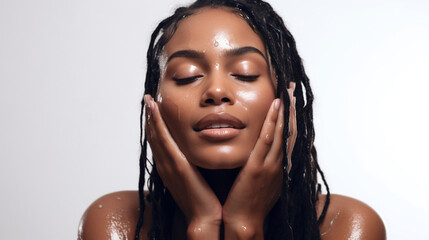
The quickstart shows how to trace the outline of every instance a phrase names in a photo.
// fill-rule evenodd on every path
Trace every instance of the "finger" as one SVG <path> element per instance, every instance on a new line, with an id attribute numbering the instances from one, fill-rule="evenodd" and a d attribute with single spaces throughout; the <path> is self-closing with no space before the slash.
<path id="1" fill-rule="evenodd" d="M 287 91 L 290 99 L 291 101 L 294 93 L 294 91 L 296 87 L 296 82 L 290 82 L 289 85 L 289 89 L 288 87 Z"/>
<path id="2" fill-rule="evenodd" d="M 296 102 L 296 97 L 293 97 L 291 101 L 290 111 L 289 124 L 290 137 L 287 140 L 287 150 L 288 164 L 287 171 L 289 172 L 292 166 L 292 154 L 294 146 L 296 141 L 297 135 L 297 129 L 296 110 L 295 106 Z"/>
<path id="3" fill-rule="evenodd" d="M 150 143 L 151 139 L 152 140 L 153 135 L 151 126 L 150 122 L 152 117 L 151 116 L 152 114 L 149 106 L 149 102 L 151 97 L 149 94 L 145 94 L 147 95 L 144 95 L 145 109 L 145 133 L 146 137 Z"/>
<path id="4" fill-rule="evenodd" d="M 277 163 L 274 167 L 277 168 L 277 164 L 280 164 L 283 156 L 282 148 L 283 140 L 284 118 L 284 105 L 282 101 L 281 104 L 278 115 L 275 127 L 273 144 L 272 145 L 267 154 L 266 159 L 266 164 Z"/>
<path id="5" fill-rule="evenodd" d="M 275 128 L 279 113 L 280 106 L 281 104 L 280 99 L 275 99 L 271 105 L 262 127 L 261 131 L 254 148 L 249 158 L 248 164 L 250 164 L 254 162 L 259 164 L 264 162 L 265 157 L 274 141 L 274 136 Z"/>
<path id="6" fill-rule="evenodd" d="M 161 149 L 162 146 L 159 141 L 156 135 L 156 131 L 154 129 L 154 124 L 152 114 L 151 99 L 153 98 L 148 94 L 147 93 L 144 97 L 146 113 L 145 111 L 146 118 L 145 125 L 145 131 L 146 137 L 151 148 L 153 157 L 156 162 L 158 172 L 164 180 L 163 176 L 166 170 L 164 166 L 168 166 L 169 164 L 162 163 L 164 162 L 170 157 L 166 155 L 166 152 Z M 170 170 L 172 169 L 168 170 L 166 171 L 172 171 Z"/>

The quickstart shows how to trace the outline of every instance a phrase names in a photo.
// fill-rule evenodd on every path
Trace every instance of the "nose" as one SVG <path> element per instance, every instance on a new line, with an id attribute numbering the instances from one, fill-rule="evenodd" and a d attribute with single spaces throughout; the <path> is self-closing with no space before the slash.
<path id="1" fill-rule="evenodd" d="M 202 106 L 218 105 L 225 104 L 234 104 L 235 100 L 233 92 L 233 82 L 226 77 L 223 78 L 217 77 L 210 79 L 206 79 L 206 81 L 200 102 Z"/>

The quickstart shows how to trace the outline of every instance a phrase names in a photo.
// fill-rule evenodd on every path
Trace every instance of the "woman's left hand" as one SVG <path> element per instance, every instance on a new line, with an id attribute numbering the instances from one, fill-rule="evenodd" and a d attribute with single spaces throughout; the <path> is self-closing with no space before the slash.
<path id="1" fill-rule="evenodd" d="M 223 213 L 222 217 L 225 225 L 225 233 L 226 239 L 263 239 L 263 225 L 265 217 L 277 201 L 281 193 L 282 177 L 282 160 L 283 156 L 282 147 L 282 136 L 284 125 L 284 115 L 283 104 L 279 99 L 275 99 L 271 105 L 254 148 L 247 162 L 241 170 L 230 191 L 227 199 L 223 207 Z"/>

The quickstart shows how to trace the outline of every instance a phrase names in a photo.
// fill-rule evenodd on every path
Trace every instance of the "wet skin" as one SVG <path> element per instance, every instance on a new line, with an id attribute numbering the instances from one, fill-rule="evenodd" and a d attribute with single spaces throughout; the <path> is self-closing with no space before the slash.
<path id="1" fill-rule="evenodd" d="M 98 199 L 92 203 L 86 211 L 81 220 L 79 227 L 78 240 L 84 240 L 114 239 L 127 240 L 134 239 L 135 227 L 137 223 L 139 211 L 138 191 L 123 191 L 109 194 Z M 332 195 L 330 205 L 325 219 L 319 227 L 322 240 L 382 240 L 386 239 L 386 231 L 382 221 L 376 212 L 367 205 L 355 199 L 339 195 Z M 151 204 L 147 202 L 144 220 L 144 225 L 141 231 L 141 239 L 148 239 L 147 234 L 151 224 Z M 184 227 L 182 223 L 181 229 L 174 229 L 176 239 L 186 239 Z M 320 216 L 326 196 L 321 195 L 317 205 L 317 210 L 318 216 Z M 176 221 L 184 221 L 179 216 Z"/>
<path id="2" fill-rule="evenodd" d="M 179 207 L 173 215 L 173 230 L 175 239 L 218 239 L 220 221 L 224 222 L 226 239 L 263 239 L 262 225 L 266 214 L 278 198 L 281 179 L 281 137 L 283 105 L 277 106 L 274 95 L 275 86 L 262 41 L 242 18 L 226 9 L 214 9 L 204 9 L 183 20 L 170 41 L 166 45 L 162 63 L 162 74 L 156 103 L 146 95 L 145 99 L 148 108 L 147 133 L 160 175 Z M 119 239 L 132 239 L 138 214 L 138 196 L 136 192 L 119 192 L 102 197 L 89 207 L 82 219 L 79 236 L 83 239 L 105 239 L 119 236 Z M 320 228 L 323 239 L 355 239 L 380 240 L 385 238 L 384 226 L 377 214 L 363 203 L 346 197 L 334 196 L 325 219 Z M 225 204 L 220 204 L 213 186 L 209 186 L 197 170 L 195 166 L 212 169 L 242 168 L 228 195 Z M 145 240 L 151 223 L 151 206 L 147 203 L 141 237 Z M 322 194 L 317 206 L 318 216 L 323 208 L 324 198 Z"/>

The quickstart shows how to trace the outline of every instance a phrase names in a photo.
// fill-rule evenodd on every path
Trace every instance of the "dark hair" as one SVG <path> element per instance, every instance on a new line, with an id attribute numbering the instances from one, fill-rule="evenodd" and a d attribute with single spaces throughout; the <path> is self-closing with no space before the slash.
<path id="1" fill-rule="evenodd" d="M 145 87 L 145 94 L 149 94 L 155 97 L 160 77 L 160 70 L 159 61 L 163 52 L 163 48 L 175 32 L 181 20 L 193 14 L 199 9 L 206 7 L 227 7 L 241 16 L 263 40 L 277 79 L 277 96 L 288 96 L 287 89 L 290 82 L 295 82 L 296 112 L 298 134 L 292 156 L 292 167 L 289 173 L 287 169 L 288 162 L 287 154 L 283 154 L 283 183 L 281 197 L 265 219 L 267 226 L 264 233 L 266 239 L 320 239 L 319 225 L 324 218 L 329 204 L 329 188 L 318 163 L 316 150 L 313 144 L 315 135 L 314 131 L 312 106 L 313 100 L 313 94 L 293 37 L 286 27 L 282 19 L 267 2 L 256 0 L 198 0 L 189 6 L 176 9 L 175 13 L 161 22 L 152 34 L 147 56 L 147 69 Z M 143 222 L 145 207 L 144 185 L 145 181 L 145 171 L 149 174 L 148 186 L 149 192 L 147 199 L 152 204 L 152 224 L 149 234 L 150 239 L 170 239 L 172 226 L 171 213 L 177 206 L 169 192 L 165 187 L 156 169 L 156 163 L 147 159 L 147 141 L 143 131 L 144 100 L 142 101 L 141 116 L 141 145 L 139 189 L 140 205 L 140 213 L 136 231 L 135 239 L 138 240 Z M 321 216 L 317 219 L 316 205 L 320 191 L 320 185 L 316 179 L 319 171 L 327 191 L 326 201 Z M 286 126 L 289 126 L 289 111 L 290 101 L 288 97 L 283 98 L 285 108 L 284 121 Z M 286 145 L 290 130 L 285 126 L 283 135 L 283 152 L 286 153 Z M 148 162 L 153 167 L 151 172 L 148 168 Z"/>

